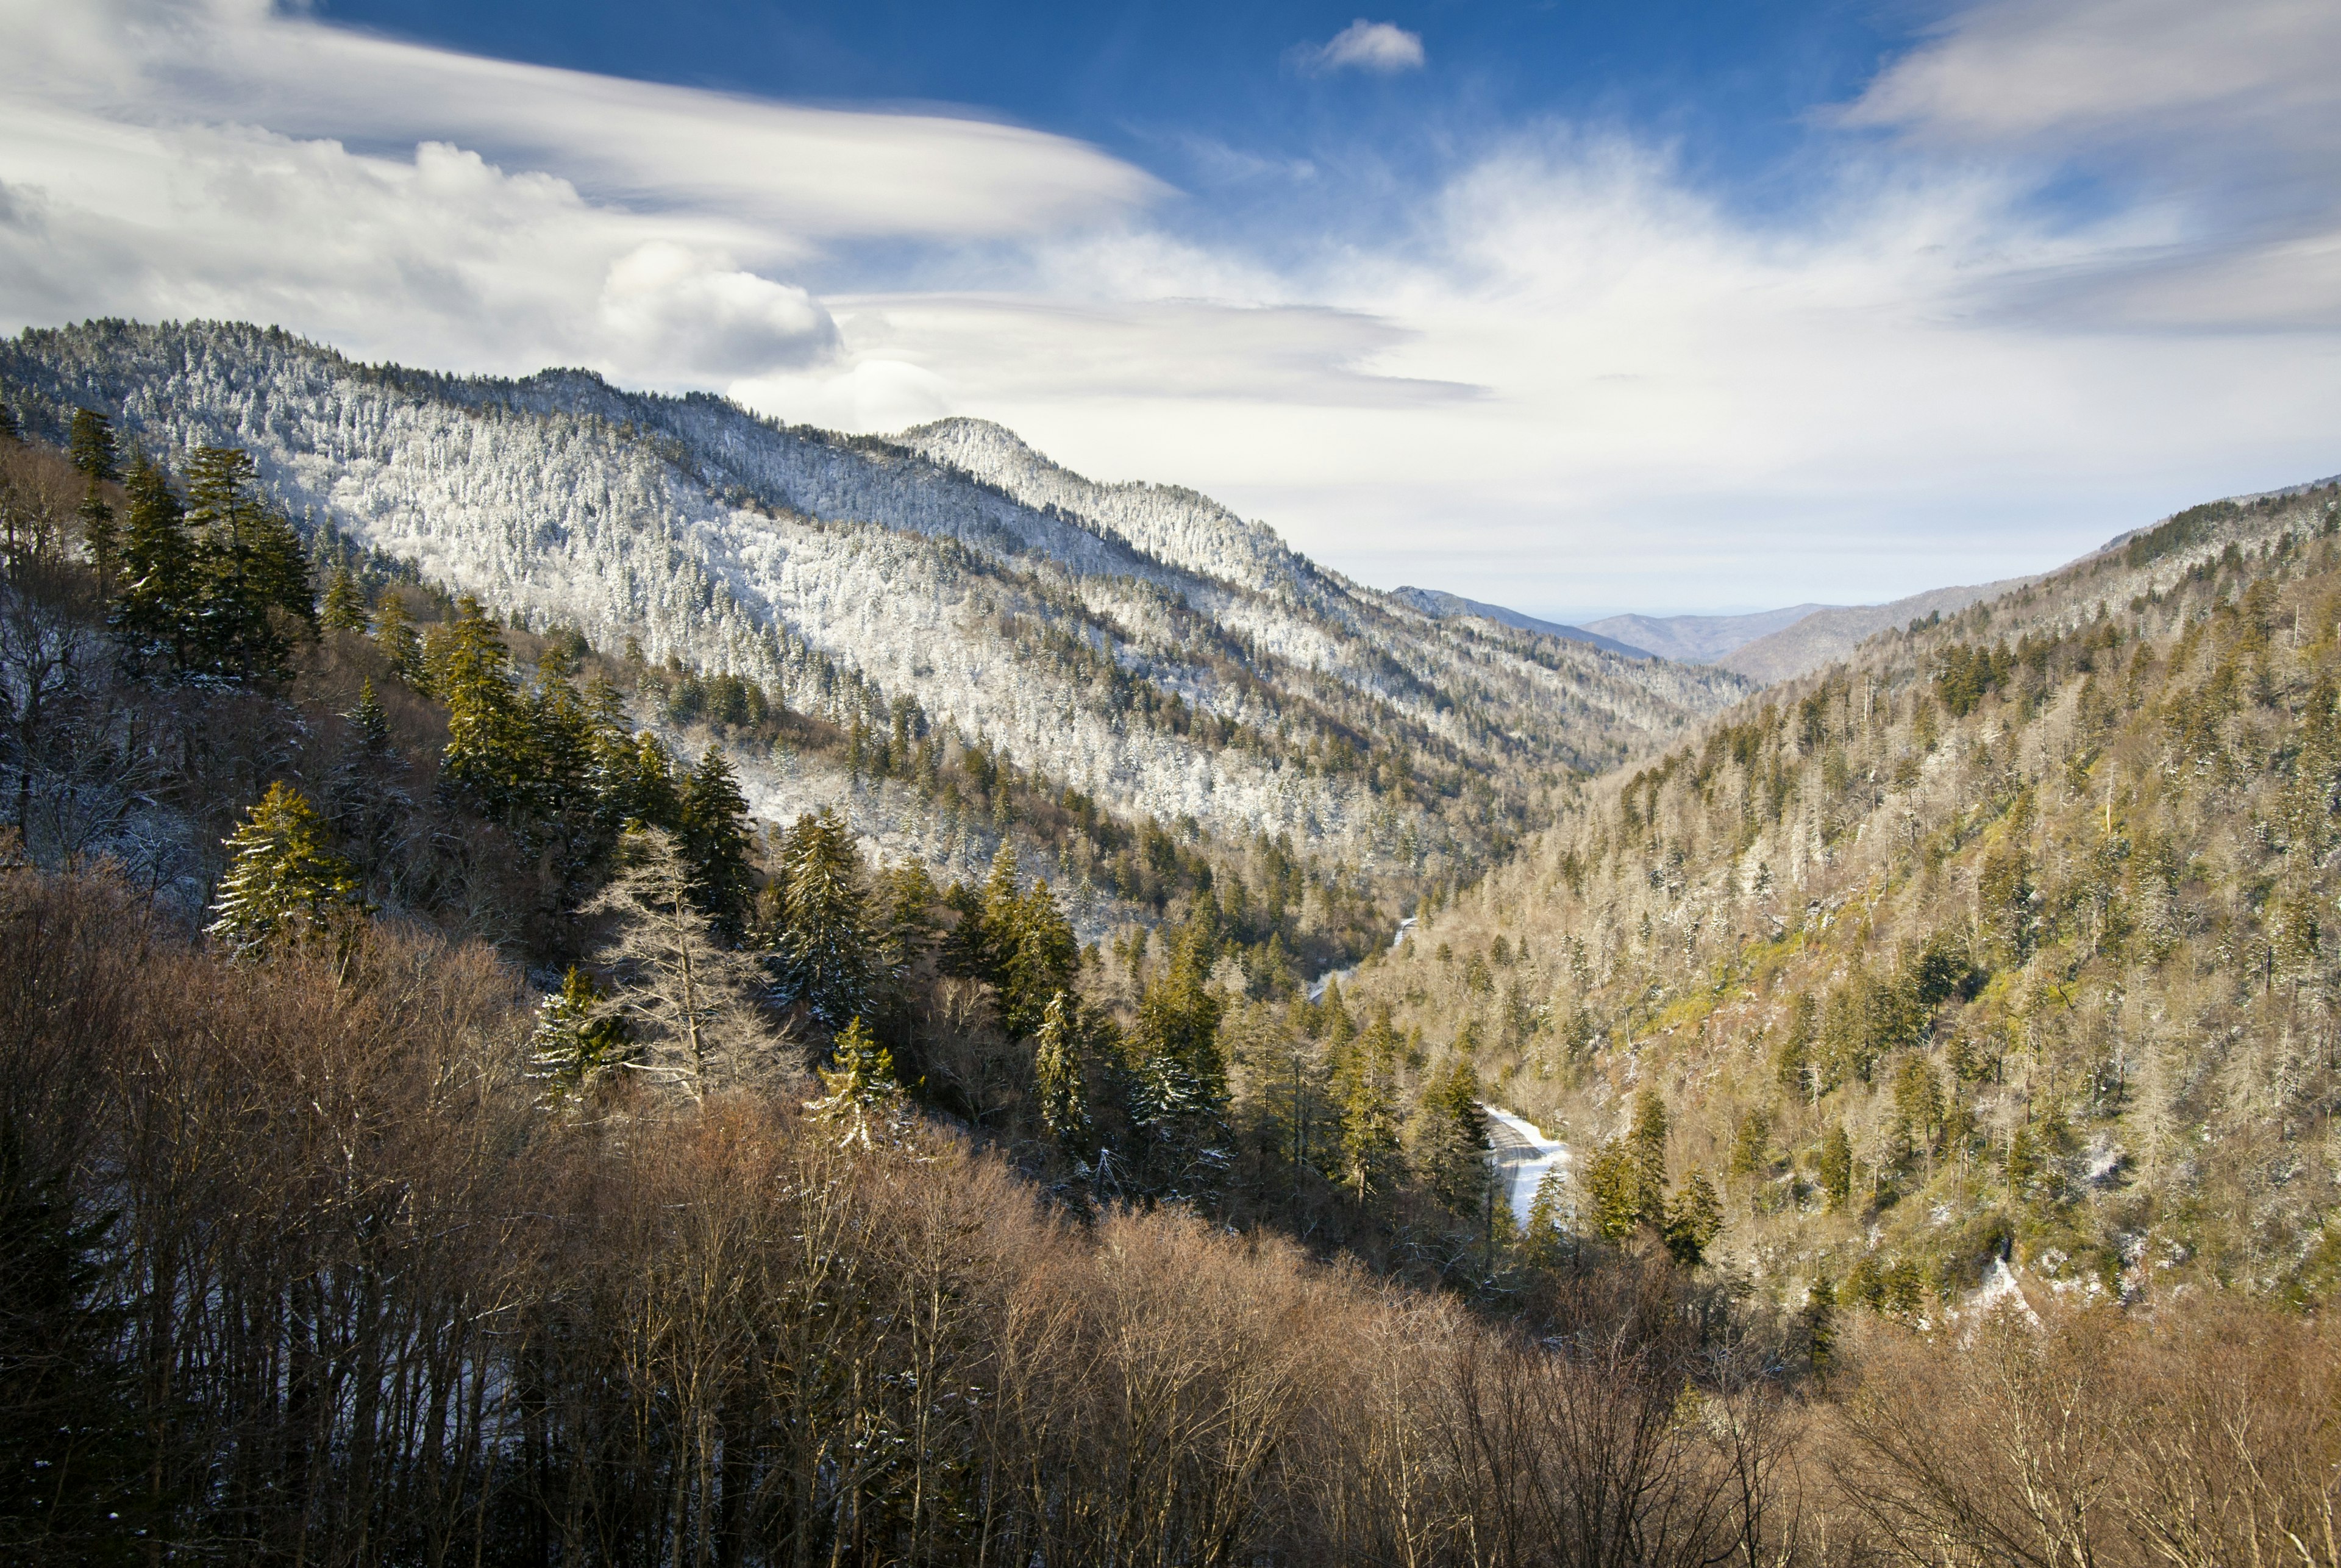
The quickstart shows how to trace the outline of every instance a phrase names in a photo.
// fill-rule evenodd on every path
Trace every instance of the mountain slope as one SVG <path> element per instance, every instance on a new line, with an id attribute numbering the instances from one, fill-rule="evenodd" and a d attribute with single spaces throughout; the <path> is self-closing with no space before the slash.
<path id="1" fill-rule="evenodd" d="M 1986 604 L 1873 637 L 1847 664 L 1762 694 L 1644 766 L 1597 782 L 1558 825 L 1356 975 L 1350 1004 L 1386 1004 L 1425 1036 L 1425 1080 L 1468 1055 L 1499 1101 L 1577 1148 L 1576 1228 L 1629 1239 L 1660 1198 L 1634 1176 L 1628 1126 L 1653 1127 L 1677 1191 L 1699 1172 L 1724 1194 L 1720 1255 L 1790 1302 L 1825 1278 L 1847 1299 L 1916 1320 L 1963 1297 L 2004 1256 L 2027 1279 L 2083 1299 L 2187 1280 L 2315 1301 L 2341 1286 L 2341 1157 L 2329 1111 L 2341 1089 L 2341 486 L 2196 508 Z"/>
<path id="2" fill-rule="evenodd" d="M 792 708 L 883 733 L 904 700 L 914 727 L 944 726 L 1112 807 L 1233 841 L 1261 834 L 1337 850 L 1366 877 L 1433 875 L 1478 860 L 1538 819 L 1559 773 L 1603 767 L 1739 697 L 1738 677 L 1618 656 L 1471 622 L 1444 622 L 1324 573 L 1202 498 L 1153 487 L 1097 486 L 1054 468 L 1005 435 L 962 432 L 948 464 L 902 445 L 773 424 L 717 399 L 628 394 L 577 371 L 506 381 L 363 365 L 281 333 L 218 323 L 150 327 L 115 322 L 25 334 L 0 347 L 0 377 L 33 427 L 55 440 L 73 405 L 95 406 L 174 465 L 202 443 L 249 447 L 279 503 L 528 626 L 575 625 L 598 647 L 741 676 L 779 692 Z M 961 464 L 1051 497 L 1037 506 Z"/>
<path id="3" fill-rule="evenodd" d="M 1658 656 L 1687 663 L 1712 663 L 1755 640 L 1786 629 L 1815 613 L 1837 607 L 1807 604 L 1780 609 L 1741 615 L 1716 616 L 1689 615 L 1656 617 L 1629 614 L 1609 617 L 1589 624 L 1586 629 L 1634 644 Z"/>
<path id="4" fill-rule="evenodd" d="M 1850 654 L 1863 640 L 1878 632 L 1932 615 L 1949 615 L 1977 603 L 2008 594 L 2039 579 L 2027 576 L 1972 586 L 1955 586 L 1928 591 L 1879 605 L 1818 607 L 1779 630 L 1745 643 L 1713 662 L 1764 685 L 1802 675 Z"/>
<path id="5" fill-rule="evenodd" d="M 1402 586 L 1391 591 L 1390 596 L 1439 619 L 1474 616 L 1518 629 L 1595 646 L 1632 659 L 1651 657 L 1649 650 L 1585 628 L 1541 620 L 1504 607 L 1471 600 L 1443 591 Z"/>

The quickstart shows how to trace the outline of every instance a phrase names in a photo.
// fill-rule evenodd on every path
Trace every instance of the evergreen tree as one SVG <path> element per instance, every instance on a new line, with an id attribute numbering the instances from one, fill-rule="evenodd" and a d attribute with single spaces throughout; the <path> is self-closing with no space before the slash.
<path id="1" fill-rule="evenodd" d="M 283 670 L 286 650 L 269 613 L 277 609 L 309 624 L 314 615 L 306 555 L 289 522 L 260 504 L 252 490 L 257 473 L 248 454 L 238 448 L 208 446 L 198 449 L 188 464 L 186 515 L 196 566 L 198 654 L 204 669 L 221 674 L 274 674 Z"/>
<path id="2" fill-rule="evenodd" d="M 1479 1088 L 1477 1073 L 1469 1060 L 1459 1054 L 1426 1087 L 1419 1117 L 1415 1153 L 1419 1177 L 1438 1201 L 1451 1211 L 1468 1214 L 1478 1211 L 1488 1186 L 1489 1138 L 1485 1116 L 1479 1104 Z"/>
<path id="3" fill-rule="evenodd" d="M 817 1022 L 833 1029 L 865 1014 L 872 1006 L 877 943 L 869 920 L 860 854 L 848 824 L 830 808 L 801 816 L 783 838 L 781 860 L 781 920 L 774 944 L 782 998 L 803 1004 Z"/>
<path id="4" fill-rule="evenodd" d="M 160 469 L 141 455 L 135 455 L 125 485 L 129 499 L 128 524 L 122 550 L 122 584 L 112 607 L 111 622 L 133 664 L 164 663 L 180 671 L 188 668 L 197 637 L 197 588 L 192 544 L 184 526 L 184 508 Z"/>
<path id="5" fill-rule="evenodd" d="M 1722 1229 L 1722 1212 L 1718 1195 L 1704 1173 L 1694 1171 L 1667 1206 L 1661 1233 L 1666 1245 L 1677 1263 L 1687 1268 L 1698 1266 L 1707 1250 Z"/>
<path id="6" fill-rule="evenodd" d="M 1669 1118 L 1664 1098 L 1656 1089 L 1645 1089 L 1637 1097 L 1632 1124 L 1628 1138 L 1634 1155 L 1640 1190 L 1637 1204 L 1639 1217 L 1658 1223 L 1662 1213 L 1666 1183 Z"/>
<path id="7" fill-rule="evenodd" d="M 424 694 L 425 686 L 420 638 L 410 618 L 402 594 L 393 587 L 382 593 L 375 609 L 373 637 L 393 670 L 410 688 Z"/>
<path id="8" fill-rule="evenodd" d="M 22 441 L 21 425 L 13 409 L 5 402 L 0 402 L 0 440 L 16 444 Z"/>
<path id="9" fill-rule="evenodd" d="M 935 912 L 941 897 L 924 864 L 912 858 L 889 867 L 878 881 L 878 917 L 885 968 L 898 975 L 911 972 L 935 949 L 941 934 Z"/>
<path id="10" fill-rule="evenodd" d="M 543 1000 L 533 1036 L 531 1075 L 547 1084 L 547 1099 L 555 1101 L 589 1092 L 610 1073 L 624 1064 L 631 1053 L 633 1033 L 625 1017 L 609 1011 L 610 995 L 589 974 L 573 965 L 567 970 L 562 989 Z"/>
<path id="11" fill-rule="evenodd" d="M 1341 1176 L 1359 1203 L 1393 1184 L 1400 1148 L 1397 1074 L 1399 1042 L 1386 1010 L 1340 1054 L 1335 1074 L 1335 1091 L 1340 1108 Z"/>
<path id="12" fill-rule="evenodd" d="M 849 1020 L 834 1041 L 831 1065 L 816 1069 L 828 1094 L 806 1107 L 817 1117 L 845 1126 L 844 1143 L 869 1145 L 872 1114 L 892 1112 L 900 1101 L 900 1090 L 891 1053 L 879 1044 L 857 1016 Z"/>
<path id="13" fill-rule="evenodd" d="M 1033 1071 L 1036 1100 L 1043 1123 L 1068 1159 L 1082 1160 L 1094 1151 L 1094 1144 L 1087 1104 L 1086 1085 L 1078 1024 L 1078 1004 L 1069 992 L 1060 990 L 1051 998 L 1035 1037 Z"/>
<path id="14" fill-rule="evenodd" d="M 1565 1176 L 1559 1165 L 1548 1169 L 1540 1178 L 1532 1198 L 1521 1242 L 1524 1257 L 1533 1266 L 1553 1270 L 1562 1263 L 1566 1247 L 1564 1219 L 1568 1210 Z"/>
<path id="15" fill-rule="evenodd" d="M 1222 1006 L 1209 988 L 1203 948 L 1192 940 L 1191 929 L 1175 943 L 1170 962 L 1163 974 L 1144 989 L 1139 1003 L 1132 1043 L 1149 1081 L 1161 1090 L 1174 1091 L 1178 1113 L 1216 1115 L 1227 1104 L 1226 1069 L 1217 1038 Z"/>
<path id="16" fill-rule="evenodd" d="M 750 863 L 751 838 L 745 823 L 747 804 L 722 748 L 711 744 L 682 789 L 678 812 L 683 852 L 692 869 L 694 898 L 731 941 L 740 940 L 753 891 Z"/>
<path id="17" fill-rule="evenodd" d="M 1644 1172 L 1629 1140 L 1612 1139 L 1602 1144 L 1586 1164 L 1583 1178 L 1590 1220 L 1597 1233 L 1614 1244 L 1623 1243 L 1633 1235 L 1644 1218 Z"/>
<path id="18" fill-rule="evenodd" d="M 279 936 L 321 931 L 362 909 L 355 869 L 326 846 L 324 824 L 306 797 L 281 781 L 273 784 L 227 843 L 233 858 L 213 908 L 216 917 L 208 931 L 240 954 L 251 954 Z"/>
<path id="19" fill-rule="evenodd" d="M 96 411 L 84 407 L 75 409 L 69 424 L 68 454 L 72 465 L 91 482 L 112 482 L 119 479 L 116 439 L 109 417 Z"/>
<path id="20" fill-rule="evenodd" d="M 114 511 L 104 496 L 103 484 L 121 480 L 115 437 L 108 417 L 91 409 L 76 409 L 70 425 L 68 450 L 72 465 L 85 476 L 85 494 L 77 509 L 85 545 L 102 580 L 113 574 L 118 544 Z"/>
<path id="21" fill-rule="evenodd" d="M 1822 1190 L 1833 1207 L 1842 1207 L 1849 1201 L 1853 1174 L 1853 1160 L 1850 1141 L 1842 1124 L 1832 1124 L 1824 1139 L 1816 1167 Z"/>
<path id="22" fill-rule="evenodd" d="M 490 819 L 508 823 L 525 814 L 533 804 L 534 770 L 530 726 L 509 671 L 509 654 L 499 627 L 469 595 L 459 602 L 433 682 L 435 696 L 448 707 L 448 741 L 443 754 L 442 779 Z"/>
<path id="23" fill-rule="evenodd" d="M 363 634 L 368 626 L 368 614 L 364 594 L 354 576 L 345 566 L 335 566 L 324 598 L 322 624 L 326 629 Z"/>
<path id="24" fill-rule="evenodd" d="M 1003 954 L 1001 982 L 1002 1023 L 1012 1036 L 1029 1035 L 1038 1029 L 1051 998 L 1071 986 L 1080 964 L 1080 950 L 1076 934 L 1059 908 L 1046 881 L 1040 881 L 1021 899 L 1013 902 L 1011 928 L 998 934 L 997 942 Z"/>
<path id="25" fill-rule="evenodd" d="M 142 1524 L 149 1520 L 134 1389 L 115 1348 L 122 1313 L 105 1297 L 114 1214 L 78 1213 L 64 1172 L 34 1170 L 14 1117 L 0 1123 L 0 1407 L 10 1418 L 0 1425 L 0 1549 L 12 1562 L 75 1563 L 139 1563 Z"/>
<path id="26" fill-rule="evenodd" d="M 394 751 L 386 714 L 371 678 L 363 680 L 358 703 L 345 716 L 359 736 L 362 745 L 370 755 L 386 756 Z"/>

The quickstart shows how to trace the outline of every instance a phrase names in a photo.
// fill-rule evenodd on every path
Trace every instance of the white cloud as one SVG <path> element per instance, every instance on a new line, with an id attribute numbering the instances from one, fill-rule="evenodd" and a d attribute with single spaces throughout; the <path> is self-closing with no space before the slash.
<path id="1" fill-rule="evenodd" d="M 1086 472 L 1190 484 L 1279 525 L 1302 548 L 1372 582 L 1416 581 L 1542 613 L 1717 608 L 1886 595 L 2042 566 L 2181 503 L 2341 469 L 2341 320 L 2325 150 L 2335 134 L 2326 24 L 2287 0 L 2246 0 L 2222 9 L 2245 42 L 2199 32 L 2182 7 L 2056 0 L 1967 12 L 1847 110 L 1846 161 L 1830 190 L 1789 221 L 1752 222 L 1700 195 L 1665 156 L 1630 141 L 1537 127 L 1481 151 L 1424 198 L 1412 230 L 1378 246 L 1281 238 L 1278 259 L 1180 236 L 1149 209 L 1153 181 L 1089 146 L 1011 127 L 919 115 L 813 110 L 466 58 L 332 29 L 260 4 L 0 4 L 0 322 L 206 315 L 277 322 L 368 357 L 506 372 L 586 363 L 632 384 L 714 386 L 787 417 L 872 431 L 961 412 L 998 418 Z M 2117 158 L 2129 182 L 2087 223 L 2042 214 L 2031 198 L 2043 173 L 2078 157 Z M 806 280 L 864 240 L 913 256 L 923 288 L 811 293 Z"/>
<path id="2" fill-rule="evenodd" d="M 1317 72 L 1353 69 L 1385 75 L 1422 68 L 1427 61 L 1421 37 L 1391 23 L 1358 19 L 1322 45 L 1303 45 L 1296 56 L 1305 68 Z"/>
<path id="3" fill-rule="evenodd" d="M 0 0 L 0 318 L 31 324 L 93 314 L 248 316 L 285 325 L 364 355 L 390 355 L 452 368 L 515 371 L 569 362 L 650 385 L 706 385 L 817 363 L 836 346 L 826 308 L 791 275 L 840 244 L 1019 241 L 1122 214 L 1160 189 L 1141 172 L 1070 140 L 978 120 L 806 108 L 465 56 L 328 27 L 254 0 L 93 0 L 71 6 Z"/>

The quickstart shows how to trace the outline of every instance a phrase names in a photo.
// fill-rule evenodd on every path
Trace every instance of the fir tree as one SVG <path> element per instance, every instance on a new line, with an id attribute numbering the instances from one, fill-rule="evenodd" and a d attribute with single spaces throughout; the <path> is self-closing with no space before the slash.
<path id="1" fill-rule="evenodd" d="M 1469 1213 L 1479 1209 L 1489 1179 L 1489 1139 L 1485 1116 L 1479 1104 L 1479 1088 L 1477 1074 L 1469 1061 L 1459 1054 L 1428 1085 L 1422 1102 L 1415 1150 L 1420 1178 L 1439 1202 L 1454 1213 Z"/>
<path id="2" fill-rule="evenodd" d="M 460 601 L 433 682 L 433 695 L 448 706 L 448 740 L 443 754 L 442 779 L 493 820 L 510 823 L 529 811 L 534 777 L 530 729 L 510 674 L 508 652 L 499 627 L 468 595 Z"/>
<path id="3" fill-rule="evenodd" d="M 1586 1164 L 1583 1178 L 1591 1223 L 1597 1233 L 1614 1244 L 1623 1243 L 1633 1235 L 1645 1216 L 1644 1173 L 1630 1144 L 1625 1139 L 1611 1139 L 1602 1144 Z"/>
<path id="4" fill-rule="evenodd" d="M 531 1075 L 547 1084 L 547 1098 L 553 1101 L 591 1092 L 609 1074 L 625 1064 L 632 1049 L 632 1031 L 626 1018 L 609 1010 L 611 996 L 590 974 L 573 965 L 567 970 L 562 988 L 543 1001 L 533 1037 Z"/>
<path id="5" fill-rule="evenodd" d="M 833 1029 L 871 1011 L 876 942 L 870 925 L 859 854 L 849 825 L 830 808 L 801 816 L 783 838 L 781 858 L 781 921 L 774 945 L 782 997 L 803 1004 L 817 1022 Z"/>
<path id="6" fill-rule="evenodd" d="M 363 634 L 368 626 L 368 614 L 364 594 L 354 576 L 345 566 L 335 566 L 324 598 L 322 623 L 324 628 Z"/>
<path id="7" fill-rule="evenodd" d="M 93 484 L 120 480 L 116 439 L 109 417 L 86 407 L 75 409 L 69 425 L 68 454 L 72 465 Z"/>
<path id="8" fill-rule="evenodd" d="M 386 714 L 371 678 L 363 680 L 358 703 L 345 716 L 358 735 L 363 748 L 372 756 L 387 756 L 394 751 Z"/>
<path id="9" fill-rule="evenodd" d="M 243 825 L 225 842 L 233 855 L 213 909 L 216 918 L 207 930 L 240 955 L 254 952 L 280 936 L 323 931 L 362 909 L 355 868 L 325 845 L 325 825 L 305 796 L 280 781 L 250 810 Z"/>
<path id="10" fill-rule="evenodd" d="M 751 838 L 746 824 L 747 804 L 722 748 L 711 744 L 681 790 L 678 813 L 683 853 L 692 867 L 694 898 L 731 941 L 740 940 L 753 890 L 750 864 Z"/>
<path id="11" fill-rule="evenodd" d="M 421 640 L 413 624 L 400 592 L 393 587 L 381 594 L 374 614 L 373 638 L 393 671 L 412 689 L 426 694 L 421 653 Z"/>
<path id="12" fill-rule="evenodd" d="M 1060 990 L 1049 1001 L 1035 1038 L 1033 1070 L 1035 1098 L 1044 1124 L 1068 1159 L 1084 1160 L 1095 1149 L 1087 1104 L 1085 1075 L 1078 1028 L 1078 1004 L 1069 992 Z"/>
<path id="13" fill-rule="evenodd" d="M 849 1020 L 833 1043 L 831 1065 L 816 1069 L 827 1094 L 822 1099 L 809 1104 L 807 1109 L 819 1118 L 845 1126 L 844 1144 L 870 1144 L 872 1114 L 891 1112 L 900 1100 L 900 1088 L 891 1054 L 873 1038 L 858 1016 Z"/>
<path id="14" fill-rule="evenodd" d="M 1400 1151 L 1400 1116 L 1396 1080 L 1399 1042 L 1385 1011 L 1341 1053 L 1335 1076 L 1335 1091 L 1340 1105 L 1340 1140 L 1343 1183 L 1350 1187 L 1357 1203 L 1385 1189 L 1394 1181 Z"/>
<path id="15" fill-rule="evenodd" d="M 1012 905 L 1012 924 L 997 937 L 1004 960 L 1001 965 L 1001 1013 L 1003 1024 L 1011 1035 L 1029 1035 L 1038 1029 L 1051 998 L 1071 986 L 1080 963 L 1080 949 L 1075 932 L 1059 908 L 1045 880 L 1039 882 Z"/>
<path id="16" fill-rule="evenodd" d="M 1633 1119 L 1628 1140 L 1633 1152 L 1640 1189 L 1637 1203 L 1639 1216 L 1657 1224 L 1661 1216 L 1667 1183 L 1667 1148 L 1669 1117 L 1663 1096 L 1656 1089 L 1644 1089 L 1637 1097 Z"/>
<path id="17" fill-rule="evenodd" d="M 1841 1123 L 1830 1127 L 1823 1141 L 1817 1165 L 1817 1172 L 1821 1188 L 1833 1207 L 1843 1207 L 1849 1200 L 1853 1174 L 1853 1160 L 1850 1141 Z"/>
<path id="18" fill-rule="evenodd" d="M 1566 1246 L 1564 1219 L 1568 1212 L 1565 1175 L 1559 1165 L 1549 1168 L 1540 1178 L 1531 1200 L 1521 1243 L 1523 1253 L 1530 1265 L 1549 1269 L 1558 1268 L 1562 1262 Z"/>
<path id="19" fill-rule="evenodd" d="M 286 651 L 269 613 L 278 609 L 307 624 L 314 614 L 305 553 L 288 522 L 261 504 L 252 491 L 256 471 L 248 454 L 236 447 L 200 447 L 188 463 L 186 519 L 193 544 L 198 592 L 196 613 L 198 654 L 204 668 L 221 674 L 274 674 L 283 670 Z"/>
<path id="20" fill-rule="evenodd" d="M 1695 1171 L 1682 1184 L 1666 1208 L 1661 1232 L 1666 1245 L 1677 1263 L 1687 1268 L 1698 1266 L 1722 1227 L 1722 1210 L 1717 1193 L 1704 1173 Z"/>
<path id="21" fill-rule="evenodd" d="M 137 454 L 128 477 L 129 518 L 122 552 L 122 584 L 112 608 L 111 622 L 133 664 L 166 663 L 178 671 L 188 668 L 197 636 L 197 590 L 192 545 L 184 526 L 184 508 L 160 469 Z"/>

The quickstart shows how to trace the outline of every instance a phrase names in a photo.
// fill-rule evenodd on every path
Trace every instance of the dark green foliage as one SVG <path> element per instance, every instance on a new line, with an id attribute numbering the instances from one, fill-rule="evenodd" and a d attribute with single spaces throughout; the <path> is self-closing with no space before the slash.
<path id="1" fill-rule="evenodd" d="M 610 994 L 589 974 L 573 964 L 566 972 L 562 988 L 543 1002 L 533 1043 L 532 1074 L 546 1083 L 548 1097 L 556 1100 L 587 1092 L 630 1056 L 633 1034 L 629 1020 L 606 1007 Z"/>
<path id="2" fill-rule="evenodd" d="M 1489 1137 L 1485 1115 L 1479 1105 L 1479 1080 L 1469 1060 L 1459 1054 L 1427 1085 L 1421 1102 L 1414 1151 L 1418 1177 L 1437 1201 L 1452 1212 L 1468 1215 L 1477 1213 L 1490 1180 L 1489 1163 Z"/>
<path id="3" fill-rule="evenodd" d="M 353 574 L 344 567 L 336 567 L 330 579 L 324 600 L 321 624 L 326 629 L 363 633 L 368 625 L 368 613 L 364 594 Z"/>
<path id="4" fill-rule="evenodd" d="M 1825 1134 L 1816 1164 L 1816 1172 L 1821 1189 L 1833 1206 L 1842 1208 L 1849 1201 L 1853 1178 L 1853 1160 L 1850 1140 L 1842 1124 L 1835 1124 Z"/>
<path id="5" fill-rule="evenodd" d="M 746 822 L 747 804 L 722 748 L 711 744 L 681 790 L 677 814 L 681 851 L 691 868 L 692 896 L 727 938 L 736 942 L 742 936 L 753 890 L 750 861 L 751 842 Z"/>
<path id="6" fill-rule="evenodd" d="M 1722 1206 L 1715 1189 L 1703 1172 L 1693 1172 L 1667 1204 L 1660 1233 L 1669 1253 L 1678 1263 L 1687 1268 L 1697 1267 L 1723 1227 Z"/>
<path id="7" fill-rule="evenodd" d="M 880 944 L 870 920 L 861 858 L 849 824 L 830 808 L 801 816 L 782 839 L 778 929 L 767 934 L 780 979 L 781 999 L 800 1004 L 822 1025 L 835 1030 L 872 1012 L 879 980 Z"/>
<path id="8" fill-rule="evenodd" d="M 306 553 L 289 523 L 254 497 L 252 461 L 238 448 L 204 447 L 190 462 L 187 501 L 182 504 L 162 473 L 142 456 L 134 457 L 129 479 L 130 517 L 121 545 L 122 579 L 113 619 L 133 664 L 189 674 L 233 677 L 280 675 L 287 656 L 285 625 L 307 626 L 314 618 Z"/>
<path id="9" fill-rule="evenodd" d="M 115 1343 L 119 1313 L 106 1299 L 106 1244 L 114 1217 L 76 1214 L 64 1172 L 31 1170 L 14 1121 L 0 1124 L 0 1551 L 15 1561 L 103 1563 L 137 1562 L 144 1491 L 129 1370 L 115 1360 Z"/>
<path id="10" fill-rule="evenodd" d="M 1044 1125 L 1068 1159 L 1085 1160 L 1094 1153 L 1094 1137 L 1088 1108 L 1085 1068 L 1082 1056 L 1077 1000 L 1068 992 L 1059 991 L 1050 1000 L 1034 1037 L 1033 1076 L 1035 1100 Z"/>
<path id="11" fill-rule="evenodd" d="M 76 408 L 70 421 L 67 451 L 72 465 L 91 482 L 109 482 L 120 480 L 116 439 L 108 416 L 89 408 Z"/>

